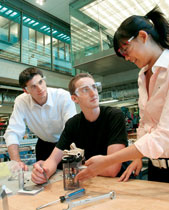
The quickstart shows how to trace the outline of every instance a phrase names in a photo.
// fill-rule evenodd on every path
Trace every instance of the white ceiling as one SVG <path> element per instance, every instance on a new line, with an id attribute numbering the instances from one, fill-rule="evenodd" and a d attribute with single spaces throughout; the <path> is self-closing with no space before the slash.
<path id="1" fill-rule="evenodd" d="M 45 11 L 62 20 L 68 23 L 70 23 L 69 18 L 69 4 L 74 1 L 72 0 L 46 0 L 46 2 L 42 6 L 36 3 L 36 0 L 24 0 L 26 1 L 31 4 L 32 4 L 37 7 Z"/>
<path id="2" fill-rule="evenodd" d="M 86 6 L 81 9 L 86 15 L 88 15 L 94 19 L 94 20 L 98 18 L 97 15 L 94 17 L 93 11 L 89 11 L 89 10 L 96 9 L 96 10 L 98 14 L 99 11 L 97 11 L 99 9 L 101 10 L 102 6 L 104 6 L 104 11 L 106 11 L 106 13 L 110 15 L 108 19 L 109 21 L 109 26 L 110 24 L 112 29 L 114 26 L 116 30 L 117 27 L 113 24 L 119 26 L 119 22 L 121 22 L 129 16 L 135 12 L 136 13 L 141 15 L 145 15 L 145 13 L 149 11 L 156 5 L 160 6 L 160 7 L 162 11 L 166 16 L 168 19 L 168 13 L 169 1 L 167 0 L 148 0 L 150 1 L 144 0 L 130 0 L 126 1 L 122 0 L 97 0 Z M 24 0 L 27 2 L 43 10 L 64 21 L 68 23 L 70 23 L 69 7 L 69 4 L 76 0 L 46 0 L 46 2 L 42 6 L 36 3 L 36 0 Z M 107 20 L 106 16 L 103 17 L 103 12 L 102 10 L 100 14 L 101 16 L 99 21 L 103 20 Z M 113 20 L 112 24 L 110 20 L 114 16 L 120 20 Z M 119 14 L 120 9 L 122 12 Z M 109 3 L 109 5 L 105 4 Z M 81 1 L 83 0 L 78 0 Z M 92 12 L 91 14 L 89 13 Z M 120 16 L 125 16 L 123 17 Z"/>
<path id="3" fill-rule="evenodd" d="M 164 13 L 166 18 L 169 19 L 169 0 L 125 0 L 127 1 L 121 0 L 96 0 L 85 6 L 81 8 L 80 7 L 80 11 L 94 20 L 106 28 L 105 30 L 109 35 L 113 35 L 119 26 L 125 19 L 134 14 L 141 15 L 143 16 L 157 5 L 159 6 L 160 10 Z"/>

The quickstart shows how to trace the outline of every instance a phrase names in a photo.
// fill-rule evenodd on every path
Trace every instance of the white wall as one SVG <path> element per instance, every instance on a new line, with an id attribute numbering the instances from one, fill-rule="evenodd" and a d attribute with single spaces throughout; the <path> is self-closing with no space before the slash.
<path id="1" fill-rule="evenodd" d="M 6 60 L 2 59 L 0 59 L 0 84 L 4 83 L 5 82 L 10 83 L 15 85 L 19 83 L 18 82 L 19 75 L 25 68 L 29 67 L 29 65 L 21 64 Z M 57 73 L 52 71 L 42 70 L 47 79 L 46 78 L 47 84 L 48 86 L 55 87 L 60 87 L 66 89 L 68 89 L 68 84 L 72 77 L 72 76 L 61 74 Z"/>

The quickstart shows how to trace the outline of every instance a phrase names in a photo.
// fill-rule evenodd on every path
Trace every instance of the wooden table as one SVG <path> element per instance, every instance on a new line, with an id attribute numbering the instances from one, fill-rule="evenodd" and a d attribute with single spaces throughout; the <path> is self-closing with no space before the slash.
<path id="1" fill-rule="evenodd" d="M 77 207 L 73 208 L 73 210 L 79 210 L 83 209 L 90 210 L 126 210 L 169 210 L 169 183 L 152 182 L 148 181 L 138 180 L 131 180 L 127 182 L 118 182 L 116 178 L 97 177 L 86 181 L 81 185 L 86 189 L 86 195 L 79 199 L 83 199 L 92 196 L 98 196 L 111 191 L 116 191 L 116 197 L 114 200 L 106 199 L 92 203 Z M 58 181 L 45 187 L 45 190 L 36 195 L 32 196 L 28 195 L 14 195 L 8 197 L 9 210 L 21 210 L 19 209 L 28 210 L 35 210 L 39 206 L 55 200 L 60 196 L 65 194 L 65 191 L 63 189 L 63 181 Z M 43 209 L 50 210 L 61 210 L 67 208 L 68 205 L 65 203 L 58 203 Z M 2 204 L 2 200 L 0 200 L 0 207 Z"/>

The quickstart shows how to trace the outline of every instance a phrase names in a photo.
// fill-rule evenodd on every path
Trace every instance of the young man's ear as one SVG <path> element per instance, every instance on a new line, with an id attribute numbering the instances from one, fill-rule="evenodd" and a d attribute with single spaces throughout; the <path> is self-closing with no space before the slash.
<path id="1" fill-rule="evenodd" d="M 30 93 L 24 88 L 23 87 L 23 91 L 28 94 Z"/>
<path id="2" fill-rule="evenodd" d="M 78 100 L 76 95 L 71 95 L 71 97 L 72 101 L 73 101 L 78 104 Z"/>

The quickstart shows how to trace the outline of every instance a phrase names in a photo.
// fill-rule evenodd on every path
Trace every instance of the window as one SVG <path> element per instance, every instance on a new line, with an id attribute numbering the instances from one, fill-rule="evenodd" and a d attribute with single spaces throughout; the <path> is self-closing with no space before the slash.
<path id="1" fill-rule="evenodd" d="M 22 63 L 34 66 L 37 66 L 44 69 L 57 71 L 72 74 L 72 66 L 70 62 L 70 36 L 68 31 L 63 29 L 58 25 L 58 29 L 51 26 L 49 21 L 48 24 L 41 21 L 40 22 L 40 18 L 37 19 L 30 16 L 23 11 L 22 16 L 19 11 L 13 9 L 3 5 L 6 3 L 0 3 L 0 57 Z M 20 21 L 22 17 L 22 26 L 21 28 Z M 20 34 L 22 34 L 22 40 L 20 40 Z M 19 55 L 21 51 L 22 55 Z M 53 59 L 53 64 L 51 63 Z M 44 21 L 48 21 L 47 19 Z"/>
<path id="2" fill-rule="evenodd" d="M 18 61 L 20 60 L 20 14 L 19 12 L 0 5 L 0 47 L 0 57 L 7 59 L 8 59 L 19 62 Z"/>

